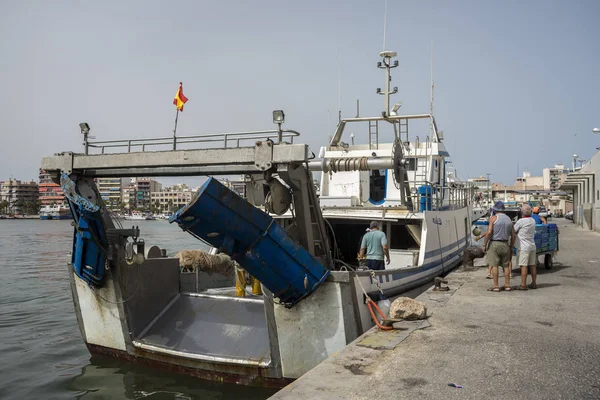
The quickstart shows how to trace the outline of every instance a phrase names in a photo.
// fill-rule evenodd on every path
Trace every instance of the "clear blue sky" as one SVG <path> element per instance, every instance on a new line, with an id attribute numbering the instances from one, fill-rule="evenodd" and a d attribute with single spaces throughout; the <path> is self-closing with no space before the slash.
<path id="1" fill-rule="evenodd" d="M 300 131 L 316 153 L 337 121 L 337 58 L 340 53 L 343 116 L 354 116 L 356 98 L 361 100 L 361 114 L 380 114 L 383 99 L 374 92 L 384 81 L 375 65 L 383 44 L 384 1 L 124 1 L 0 1 L 0 150 L 0 178 L 36 179 L 41 157 L 60 151 L 82 149 L 78 123 L 87 120 L 98 139 L 167 136 L 171 133 L 175 111 L 171 102 L 180 80 L 189 100 L 180 118 L 178 131 L 181 135 L 272 127 L 271 110 L 281 108 L 286 111 L 286 126 Z M 570 165 L 573 152 L 589 159 L 600 144 L 600 135 L 592 135 L 592 128 L 600 126 L 600 2 L 596 1 L 388 1 L 387 48 L 398 52 L 400 67 L 394 70 L 394 83 L 401 91 L 393 100 L 402 100 L 405 114 L 429 111 L 430 39 L 435 41 L 436 120 L 445 134 L 447 146 L 462 178 L 490 173 L 493 181 L 513 183 L 518 167 L 540 176 L 542 168 L 560 162 Z M 366 140 L 366 131 L 356 135 Z"/>

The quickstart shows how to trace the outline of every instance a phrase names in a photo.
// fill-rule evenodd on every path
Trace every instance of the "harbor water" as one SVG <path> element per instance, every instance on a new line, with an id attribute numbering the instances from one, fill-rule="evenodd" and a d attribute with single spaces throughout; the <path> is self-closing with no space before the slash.
<path id="1" fill-rule="evenodd" d="M 73 228 L 70 221 L 0 220 L 0 372 L 0 399 L 230 399 L 264 399 L 276 392 L 272 389 L 252 388 L 206 381 L 106 358 L 91 356 L 84 344 L 77 325 L 69 284 L 66 261 L 72 245 Z M 183 249 L 200 249 L 203 244 L 167 221 L 121 221 L 125 228 L 137 224 L 147 245 L 158 245 L 172 255 Z"/>

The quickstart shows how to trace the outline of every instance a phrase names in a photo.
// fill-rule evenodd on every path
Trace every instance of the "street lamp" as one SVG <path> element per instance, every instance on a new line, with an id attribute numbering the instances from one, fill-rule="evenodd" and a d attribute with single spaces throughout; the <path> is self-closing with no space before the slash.
<path id="1" fill-rule="evenodd" d="M 278 125 L 278 143 L 282 143 L 282 133 L 281 126 L 284 122 L 285 118 L 285 115 L 283 110 L 274 110 L 273 113 L 273 122 Z"/>
<path id="2" fill-rule="evenodd" d="M 83 122 L 79 124 L 79 125 L 81 133 L 84 137 L 84 143 L 85 155 L 88 155 L 88 140 L 90 129 L 91 129 L 88 123 L 84 122 Z"/>
<path id="3" fill-rule="evenodd" d="M 487 177 L 487 190 L 488 204 L 491 204 L 493 199 L 492 199 L 490 191 L 491 184 L 490 177 L 491 174 L 490 173 L 486 173 Z"/>

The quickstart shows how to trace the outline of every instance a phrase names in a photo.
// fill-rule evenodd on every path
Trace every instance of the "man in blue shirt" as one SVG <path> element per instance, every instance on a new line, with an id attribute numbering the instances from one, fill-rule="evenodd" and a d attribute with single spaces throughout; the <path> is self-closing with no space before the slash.
<path id="1" fill-rule="evenodd" d="M 540 216 L 539 214 L 540 210 L 539 207 L 533 207 L 533 214 L 530 216 L 535 220 L 536 224 L 546 224 L 547 222 L 545 218 Z"/>
<path id="2" fill-rule="evenodd" d="M 372 270 L 381 270 L 385 269 L 384 262 L 384 254 L 385 256 L 386 264 L 390 264 L 390 259 L 389 250 L 385 233 L 379 230 L 379 223 L 373 220 L 370 224 L 370 231 L 363 236 L 359 257 L 363 260 L 366 255 L 367 267 Z"/>

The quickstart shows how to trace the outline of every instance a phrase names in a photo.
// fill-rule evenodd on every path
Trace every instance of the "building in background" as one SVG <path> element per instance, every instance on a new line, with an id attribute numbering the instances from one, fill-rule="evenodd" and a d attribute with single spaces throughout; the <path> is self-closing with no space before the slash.
<path id="1" fill-rule="evenodd" d="M 543 185 L 545 190 L 549 190 L 554 191 L 559 189 L 561 185 L 566 179 L 567 175 L 570 171 L 562 164 L 557 164 L 552 168 L 544 168 L 542 176 L 543 176 Z"/>
<path id="2" fill-rule="evenodd" d="M 152 208 L 156 209 L 159 213 L 173 212 L 190 203 L 196 190 L 191 188 L 185 184 L 177 184 L 175 185 L 168 186 L 161 190 L 151 192 L 151 202 Z"/>
<path id="3" fill-rule="evenodd" d="M 39 183 L 38 187 L 40 207 L 51 206 L 57 206 L 66 204 L 65 196 L 61 187 L 61 186 L 53 181 L 50 176 L 47 172 L 40 169 L 39 176 Z"/>
<path id="4" fill-rule="evenodd" d="M 241 197 L 245 199 L 247 197 L 246 194 L 246 184 L 242 175 L 239 179 L 240 180 L 236 180 L 224 179 L 219 181 L 231 190 L 238 194 Z"/>
<path id="5" fill-rule="evenodd" d="M 97 178 L 96 183 L 101 197 L 106 206 L 110 210 L 116 211 L 120 210 L 122 201 L 122 182 L 121 178 Z"/>
<path id="6" fill-rule="evenodd" d="M 531 176 L 530 172 L 523 172 L 522 177 L 517 177 L 516 179 L 515 186 L 521 190 L 527 190 L 532 187 L 539 187 L 544 188 L 544 181 L 543 176 Z"/>
<path id="7" fill-rule="evenodd" d="M 128 184 L 125 185 L 122 190 L 122 194 L 121 198 L 123 203 L 125 203 L 125 208 L 130 210 L 145 211 L 150 211 L 152 207 L 151 201 L 152 199 L 151 192 L 160 192 L 162 189 L 162 184 L 157 181 L 147 178 L 131 178 Z"/>
<path id="8" fill-rule="evenodd" d="M 10 213 L 23 214 L 37 214 L 39 211 L 39 190 L 38 183 L 33 181 L 27 182 L 23 182 L 12 178 L 7 181 L 0 182 L 0 202 L 5 209 Z"/>
<path id="9" fill-rule="evenodd" d="M 573 197 L 573 222 L 585 229 L 594 230 L 600 233 L 600 150 L 586 163 L 580 168 L 568 174 L 567 179 L 561 184 L 561 189 L 572 193 Z"/>

